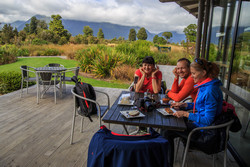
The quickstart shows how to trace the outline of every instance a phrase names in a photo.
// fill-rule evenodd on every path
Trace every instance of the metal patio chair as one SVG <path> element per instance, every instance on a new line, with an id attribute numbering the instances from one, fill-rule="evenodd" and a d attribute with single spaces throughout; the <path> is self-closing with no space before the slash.
<path id="1" fill-rule="evenodd" d="M 38 71 L 37 74 L 39 79 L 39 83 L 38 98 L 37 96 L 38 100 L 37 103 L 39 103 L 39 98 L 43 98 L 43 96 L 50 87 L 53 86 L 54 90 L 54 94 L 55 102 L 56 104 L 56 89 L 61 89 L 56 85 L 60 83 L 61 74 L 60 73 L 56 73 L 56 74 L 52 71 Z M 40 90 L 40 84 L 43 88 L 41 92 Z M 54 73 L 55 77 L 53 79 L 52 76 Z"/>
<path id="2" fill-rule="evenodd" d="M 22 73 L 21 89 L 21 93 L 20 95 L 22 98 L 23 89 L 23 85 L 25 81 L 26 83 L 26 91 L 28 94 L 28 83 L 31 82 L 36 82 L 36 77 L 30 77 L 29 73 L 33 73 L 36 74 L 34 70 L 34 68 L 35 67 L 30 67 L 26 65 L 22 65 L 20 68 Z M 32 68 L 33 70 L 31 70 Z"/>
<path id="3" fill-rule="evenodd" d="M 204 130 L 209 130 L 213 129 L 226 128 L 225 130 L 226 134 L 225 140 L 224 153 L 224 167 L 226 167 L 227 155 L 227 143 L 229 136 L 229 131 L 230 127 L 234 121 L 235 120 L 231 120 L 227 122 L 219 125 L 216 125 L 204 127 L 199 127 L 192 130 L 189 134 L 187 139 L 185 148 L 183 157 L 182 166 L 182 167 L 186 166 L 185 165 L 187 154 L 189 150 L 191 142 L 191 138 L 193 134 L 197 131 Z M 218 153 L 212 154 L 213 156 L 213 166 L 215 166 L 215 155 Z M 199 152 L 199 148 L 194 147 L 190 148 L 193 150 L 198 150 Z M 177 145 L 177 150 L 175 151 L 178 151 L 179 143 L 179 141 Z"/>
<path id="4" fill-rule="evenodd" d="M 96 92 L 105 95 L 107 99 L 107 101 L 106 105 L 101 106 L 97 101 L 81 96 L 76 93 L 75 86 L 71 91 L 73 95 L 74 101 L 74 107 L 72 123 L 71 135 L 70 140 L 70 144 L 74 143 L 73 142 L 73 139 L 75 123 L 75 117 L 78 115 L 77 112 L 80 108 L 77 101 L 79 99 L 86 100 L 86 101 L 95 103 L 97 108 L 97 113 L 99 120 L 99 127 L 102 125 L 101 120 L 101 119 L 108 110 L 109 110 L 110 106 L 110 99 L 108 94 L 104 92 L 96 90 L 94 91 Z M 81 126 L 80 131 L 82 134 L 83 130 L 83 124 L 84 116 L 82 116 L 81 121 Z"/>

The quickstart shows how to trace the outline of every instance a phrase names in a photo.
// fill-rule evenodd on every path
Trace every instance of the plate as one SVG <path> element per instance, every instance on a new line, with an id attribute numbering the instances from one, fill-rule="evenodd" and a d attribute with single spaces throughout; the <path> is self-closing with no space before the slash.
<path id="1" fill-rule="evenodd" d="M 134 116 L 132 116 L 128 114 L 130 111 L 134 111 L 132 110 L 124 110 L 126 111 L 121 111 L 119 112 L 127 118 L 136 118 L 145 117 L 145 115 L 140 112 L 139 113 L 141 114 Z"/>
<path id="2" fill-rule="evenodd" d="M 169 106 L 171 104 L 169 103 L 164 103 L 162 102 L 164 101 L 160 100 L 161 105 L 164 105 Z"/>
<path id="3" fill-rule="evenodd" d="M 118 102 L 118 105 L 129 105 L 130 106 L 134 104 L 134 100 L 131 100 L 130 98 L 130 94 L 129 93 L 127 94 L 122 94 Z"/>
<path id="4" fill-rule="evenodd" d="M 166 112 L 165 108 L 158 108 L 157 111 L 164 115 L 171 115 L 173 114 L 169 114 L 168 112 Z M 172 110 L 175 114 L 176 110 L 172 108 L 171 108 L 169 109 Z"/>
<path id="5" fill-rule="evenodd" d="M 165 116 L 170 115 L 172 115 L 165 111 L 165 108 L 158 108 L 157 111 L 161 113 L 161 114 Z"/>

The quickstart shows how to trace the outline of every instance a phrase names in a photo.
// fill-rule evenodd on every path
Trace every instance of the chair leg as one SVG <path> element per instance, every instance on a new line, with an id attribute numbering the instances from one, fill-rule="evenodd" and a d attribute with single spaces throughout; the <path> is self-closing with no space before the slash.
<path id="1" fill-rule="evenodd" d="M 227 164 L 226 160 L 227 162 L 227 143 L 226 146 L 224 153 L 224 167 L 226 167 L 226 162 Z"/>
<path id="2" fill-rule="evenodd" d="M 26 92 L 28 95 L 28 81 L 26 81 Z"/>
<path id="3" fill-rule="evenodd" d="M 56 85 L 54 83 L 54 94 L 55 104 L 57 104 L 56 97 Z"/>
<path id="4" fill-rule="evenodd" d="M 71 135 L 70 140 L 70 144 L 73 144 L 73 137 L 74 133 L 75 121 L 76 113 L 76 109 L 74 109 L 73 117 L 72 122 Z"/>
<path id="5" fill-rule="evenodd" d="M 183 167 L 185 166 L 185 163 L 188 151 L 189 148 L 189 144 L 191 143 L 187 143 L 187 145 L 186 145 L 183 159 L 182 166 Z"/>
<path id="6" fill-rule="evenodd" d="M 81 121 L 81 125 L 80 132 L 83 133 L 83 125 L 84 117 L 82 117 Z"/>
<path id="7" fill-rule="evenodd" d="M 177 158 L 179 146 L 180 142 L 180 138 L 178 138 L 177 141 L 176 151 L 174 161 L 175 162 Z"/>
<path id="8" fill-rule="evenodd" d="M 215 161 L 216 157 L 215 156 L 216 154 L 211 155 L 213 156 L 213 167 L 215 167 Z"/>
<path id="9" fill-rule="evenodd" d="M 20 97 L 22 97 L 23 89 L 23 79 L 21 82 L 21 92 Z"/>

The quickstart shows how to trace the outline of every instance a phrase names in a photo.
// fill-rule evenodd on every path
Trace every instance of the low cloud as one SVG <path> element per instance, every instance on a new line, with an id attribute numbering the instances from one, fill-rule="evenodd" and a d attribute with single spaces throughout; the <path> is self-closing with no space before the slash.
<path id="1" fill-rule="evenodd" d="M 9 23 L 18 20 L 26 20 L 37 14 L 49 16 L 53 14 L 57 14 L 61 15 L 65 19 L 69 19 L 89 21 L 102 22 L 107 22 L 124 25 L 131 26 L 135 26 L 144 27 L 151 32 L 156 33 L 167 31 L 176 31 L 183 34 L 183 29 L 189 25 L 197 22 L 196 18 L 181 8 L 175 3 L 162 3 L 157 0 L 52 0 L 54 1 L 48 0 L 39 1 L 35 0 L 9 0 L 4 2 L 2 0 L 0 3 L 0 22 L 7 22 Z"/>

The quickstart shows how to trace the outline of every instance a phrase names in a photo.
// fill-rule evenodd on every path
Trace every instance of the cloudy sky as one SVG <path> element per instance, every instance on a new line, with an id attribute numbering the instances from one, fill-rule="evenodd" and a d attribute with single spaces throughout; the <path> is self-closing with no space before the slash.
<path id="1" fill-rule="evenodd" d="M 144 27 L 148 30 L 153 33 L 157 33 L 165 31 L 176 31 L 183 34 L 183 29 L 190 24 L 197 23 L 197 19 L 180 7 L 175 3 L 162 3 L 157 0 L 0 0 L 0 22 L 9 23 L 17 20 L 21 20 L 25 21 L 29 19 L 33 16 L 37 14 L 49 16 L 53 14 L 57 14 L 61 15 L 65 19 L 69 19 L 89 21 L 100 22 L 107 22 L 124 25 L 131 26 L 137 26 Z"/>

